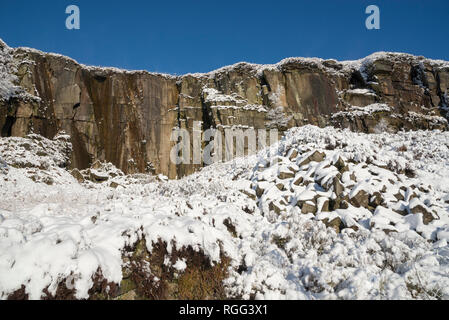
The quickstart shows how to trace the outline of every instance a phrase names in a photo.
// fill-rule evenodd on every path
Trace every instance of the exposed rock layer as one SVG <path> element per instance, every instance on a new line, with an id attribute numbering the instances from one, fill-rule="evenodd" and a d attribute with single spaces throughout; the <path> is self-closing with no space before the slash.
<path id="1" fill-rule="evenodd" d="M 185 75 L 178 77 L 141 71 L 130 72 L 111 68 L 100 68 L 83 66 L 66 57 L 23 48 L 11 49 L 0 41 L 0 51 L 10 55 L 15 66 L 16 81 L 25 94 L 17 94 L 0 100 L 0 127 L 2 136 L 24 136 L 33 132 L 52 139 L 60 130 L 70 134 L 73 146 L 72 163 L 73 168 L 85 169 L 97 160 L 111 162 L 126 173 L 143 172 L 161 173 L 171 178 L 183 177 L 202 165 L 176 165 L 170 161 L 170 151 L 176 142 L 169 141 L 173 128 L 184 128 L 192 132 L 194 121 L 202 121 L 203 130 L 210 128 L 276 128 L 281 132 L 291 127 L 311 124 L 322 126 L 332 125 L 358 131 L 370 132 L 405 129 L 448 129 L 446 119 L 449 83 L 449 63 L 431 60 L 406 54 L 378 53 L 360 61 L 348 62 L 314 59 L 287 59 L 276 65 L 263 66 L 241 63 L 206 74 Z"/>

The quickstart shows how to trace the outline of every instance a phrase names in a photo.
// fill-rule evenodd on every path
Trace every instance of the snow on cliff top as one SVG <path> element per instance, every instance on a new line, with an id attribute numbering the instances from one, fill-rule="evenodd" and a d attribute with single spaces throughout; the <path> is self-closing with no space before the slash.
<path id="1" fill-rule="evenodd" d="M 66 59 L 87 69 L 98 72 L 134 74 L 149 74 L 164 77 L 168 79 L 178 79 L 185 77 L 213 78 L 222 73 L 233 71 L 240 68 L 244 68 L 253 73 L 260 75 L 266 70 L 280 70 L 290 64 L 300 64 L 306 66 L 316 67 L 330 73 L 336 73 L 345 72 L 356 69 L 362 71 L 368 65 L 374 61 L 380 59 L 385 59 L 404 58 L 418 61 L 427 61 L 432 65 L 439 68 L 449 68 L 449 62 L 442 60 L 434 60 L 423 57 L 404 53 L 386 52 L 377 52 L 359 60 L 347 61 L 339 61 L 332 59 L 325 60 L 320 58 L 309 58 L 295 57 L 287 58 L 275 64 L 259 64 L 244 62 L 239 62 L 235 64 L 227 66 L 205 73 L 190 73 L 179 76 L 163 73 L 151 72 L 144 70 L 129 70 L 113 67 L 89 66 L 81 64 L 69 57 L 53 53 L 47 53 L 36 49 L 24 47 L 11 50 L 16 50 Z"/>
<path id="2" fill-rule="evenodd" d="M 119 186 L 115 189 L 107 183 L 79 183 L 64 169 L 59 167 L 67 146 L 64 140 L 53 142 L 33 136 L 26 138 L 0 138 L 0 155 L 10 166 L 0 170 L 0 298 L 4 299 L 23 285 L 32 300 L 41 298 L 46 287 L 53 294 L 59 281 L 73 275 L 77 298 L 87 298 L 93 275 L 100 267 L 106 280 L 118 283 L 122 280 L 122 250 L 144 236 L 149 250 L 159 239 L 200 250 L 213 261 L 219 261 L 221 249 L 232 261 L 225 284 L 229 297 L 268 299 L 449 299 L 449 133 L 436 131 L 401 132 L 397 134 L 384 133 L 369 135 L 331 128 L 306 127 L 290 129 L 280 143 L 256 155 L 210 166 L 197 173 L 178 181 L 141 180 L 117 175 L 114 180 Z M 364 193 L 376 195 L 366 201 L 379 203 L 375 211 L 355 206 L 350 197 L 358 194 L 357 201 L 363 201 Z M 325 211 L 326 201 L 332 200 L 335 207 L 337 191 L 350 202 L 338 209 Z M 53 153 L 56 160 L 47 167 L 37 168 L 48 155 Z M 24 163 L 14 160 L 24 154 L 30 161 Z M 175 266 L 180 273 L 186 266 L 178 262 Z M 414 171 L 414 177 L 405 175 L 404 170 Z M 49 151 L 45 156 L 41 151 L 48 144 Z M 236 228 L 232 234 L 228 228 L 229 222 Z M 316 205 L 315 214 L 307 210 Z M 53 179 L 39 179 L 45 175 Z"/>

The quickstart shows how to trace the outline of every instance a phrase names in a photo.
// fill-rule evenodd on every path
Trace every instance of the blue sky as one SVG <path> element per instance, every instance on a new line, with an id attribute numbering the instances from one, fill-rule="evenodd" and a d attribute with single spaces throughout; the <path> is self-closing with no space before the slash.
<path id="1" fill-rule="evenodd" d="M 217 1 L 213 0 L 156 1 L 150 0 L 68 0 L 0 0 L 0 37 L 11 46 L 26 46 L 67 55 L 84 64 L 111 66 L 129 69 L 138 69 L 175 74 L 182 74 L 190 72 L 204 72 L 241 61 L 260 63 L 275 63 L 290 56 L 333 58 L 341 60 L 358 59 L 376 51 L 390 51 L 407 52 L 428 57 L 449 60 L 449 0 L 370 0 L 317 0 L 313 1 L 291 0 L 238 0 Z M 365 8 L 371 4 L 379 5 L 381 12 L 381 30 L 366 30 L 365 25 Z M 81 13 L 81 30 L 67 30 L 65 26 L 65 8 L 71 4 L 79 5 Z"/>

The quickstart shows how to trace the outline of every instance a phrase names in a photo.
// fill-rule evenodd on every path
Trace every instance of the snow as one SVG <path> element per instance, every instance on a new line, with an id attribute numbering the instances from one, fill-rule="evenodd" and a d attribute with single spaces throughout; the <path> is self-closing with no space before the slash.
<path id="1" fill-rule="evenodd" d="M 187 267 L 187 265 L 184 260 L 179 259 L 173 266 L 174 268 L 180 272 L 183 272 Z"/>
<path id="2" fill-rule="evenodd" d="M 346 92 L 350 94 L 358 95 L 375 96 L 373 97 L 377 96 L 375 92 L 369 89 L 350 89 L 346 91 Z"/>
<path id="3" fill-rule="evenodd" d="M 35 101 L 40 102 L 41 99 L 33 94 L 26 92 L 23 88 L 18 85 L 18 78 L 16 75 L 18 67 L 18 63 L 13 56 L 15 50 L 9 47 L 0 39 L 0 102 L 4 101 L 8 101 L 13 98 L 17 97 L 26 100 L 31 100 Z M 24 59 L 21 63 L 32 63 L 28 60 Z"/>
<path id="4" fill-rule="evenodd" d="M 434 124 L 438 123 L 442 123 L 446 124 L 448 122 L 445 118 L 440 116 L 426 115 L 420 114 L 415 112 L 409 111 L 407 115 L 407 118 L 414 119 L 418 119 L 423 118 L 429 121 Z"/>
<path id="5" fill-rule="evenodd" d="M 41 299 L 44 289 L 55 292 L 58 282 L 69 277 L 74 280 L 77 298 L 85 299 L 92 284 L 92 277 L 100 268 L 107 281 L 121 283 L 122 249 L 145 237 L 149 251 L 160 240 L 174 244 L 176 248 L 191 246 L 195 250 L 201 250 L 214 263 L 220 261 L 220 252 L 230 257 L 232 262 L 225 284 L 229 295 L 260 299 L 418 299 L 449 298 L 449 203 L 449 133 L 436 131 L 401 132 L 397 134 L 384 133 L 369 135 L 330 128 L 305 127 L 290 129 L 279 144 L 252 156 L 210 166 L 197 173 L 178 181 L 140 176 L 117 176 L 113 178 L 120 186 L 113 190 L 108 183 L 78 183 L 64 167 L 70 145 L 63 134 L 53 141 L 35 135 L 24 138 L 0 138 L 0 155 L 10 166 L 0 170 L 0 298 L 4 299 L 24 284 L 31 299 Z M 339 157 L 348 164 L 349 171 L 341 176 L 345 192 L 360 190 L 375 192 L 386 186 L 385 203 L 373 212 L 352 206 L 331 212 L 321 210 L 325 200 L 334 197 L 332 187 L 327 191 L 317 183 L 289 184 L 300 176 L 306 181 L 320 181 L 321 185 L 329 185 L 338 171 L 332 167 Z M 428 207 L 440 217 L 426 225 L 421 214 L 398 214 L 400 207 L 413 207 L 418 201 L 421 206 Z M 296 202 L 306 201 L 310 205 L 318 194 L 320 211 L 316 214 L 302 214 Z M 358 229 L 345 228 L 338 234 L 322 222 L 340 217 L 344 224 Z M 313 154 L 314 149 L 325 153 L 325 159 L 299 167 L 305 156 Z M 279 172 L 285 171 L 285 165 L 296 177 L 282 180 L 287 189 L 281 191 L 276 186 Z M 254 195 L 252 188 L 257 184 L 264 190 L 263 197 L 255 200 L 241 191 Z M 399 172 L 408 166 L 414 167 L 416 178 L 410 178 Z M 181 273 L 188 267 L 185 261 L 179 260 L 172 266 Z M 225 224 L 226 219 L 234 224 L 237 237 L 232 236 Z M 267 204 L 273 201 L 281 208 L 280 214 L 275 214 Z M 291 148 L 298 150 L 298 158 L 291 160 L 287 157 Z M 404 191 L 404 200 L 397 201 L 392 195 Z M 42 176 L 51 176 L 53 183 L 46 183 Z M 237 267 L 245 265 L 245 271 L 238 273 Z M 348 178 L 354 172 L 357 183 Z"/>
<path id="6" fill-rule="evenodd" d="M 386 104 L 376 103 L 363 107 L 353 106 L 352 105 L 350 110 L 348 111 L 341 111 L 336 113 L 332 115 L 332 118 L 337 118 L 343 116 L 347 116 L 351 117 L 351 118 L 364 116 L 369 115 L 380 112 L 389 112 L 393 110 L 393 108 L 392 108 Z"/>
<path id="7" fill-rule="evenodd" d="M 237 110 L 253 111 L 267 113 L 268 111 L 265 106 L 261 105 L 253 105 L 249 104 L 242 107 L 235 106 L 221 105 L 215 105 L 210 107 L 211 109 L 226 110 L 230 109 Z"/>
<path id="8" fill-rule="evenodd" d="M 0 100 L 8 100 L 15 95 L 20 91 L 19 87 L 15 85 L 17 78 L 14 74 L 16 70 L 11 53 L 12 49 L 10 48 L 0 39 Z"/>
<path id="9" fill-rule="evenodd" d="M 287 127 L 293 116 L 287 116 L 284 112 L 284 107 L 280 106 L 277 107 L 269 110 L 267 116 L 267 117 L 270 121 L 268 122 L 267 126 L 270 127 L 274 125 L 281 127 Z"/>
<path id="10" fill-rule="evenodd" d="M 239 99 L 235 93 L 232 95 L 226 95 L 221 93 L 217 90 L 213 88 L 209 88 L 205 87 L 204 89 L 203 87 L 203 93 L 206 97 L 204 102 L 227 102 L 231 103 L 240 104 L 245 103 L 245 100 L 241 99 Z"/>

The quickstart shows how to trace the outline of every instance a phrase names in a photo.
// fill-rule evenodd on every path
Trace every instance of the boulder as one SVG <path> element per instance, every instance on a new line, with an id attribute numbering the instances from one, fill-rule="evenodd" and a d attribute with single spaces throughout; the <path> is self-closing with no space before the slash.
<path id="1" fill-rule="evenodd" d="M 279 213 L 280 215 L 283 209 L 279 204 L 277 204 L 273 201 L 269 203 L 269 209 L 270 211 L 274 211 L 275 213 L 279 215 Z"/>
<path id="2" fill-rule="evenodd" d="M 290 171 L 281 171 L 280 173 L 279 171 L 278 178 L 282 180 L 288 179 L 292 179 L 291 178 L 295 177 L 295 173 Z"/>
<path id="3" fill-rule="evenodd" d="M 295 149 L 294 149 L 290 152 L 289 159 L 291 161 L 295 161 L 298 156 L 298 151 Z"/>
<path id="4" fill-rule="evenodd" d="M 302 176 L 298 176 L 294 181 L 293 184 L 297 186 L 299 186 L 303 181 L 304 180 Z"/>
<path id="5" fill-rule="evenodd" d="M 256 188 L 256 195 L 258 198 L 262 197 L 263 193 L 264 195 L 265 189 L 263 189 L 260 185 L 259 183 Z"/>
<path id="6" fill-rule="evenodd" d="M 354 172 L 352 172 L 350 176 L 350 179 L 355 182 L 357 182 L 357 180 L 356 176 Z"/>
<path id="7" fill-rule="evenodd" d="M 326 197 L 321 197 L 317 199 L 317 208 L 319 212 L 329 212 L 330 210 L 330 202 L 328 198 Z"/>
<path id="8" fill-rule="evenodd" d="M 0 159 L 0 169 L 7 168 L 8 168 L 8 166 L 6 162 L 1 158 Z"/>
<path id="9" fill-rule="evenodd" d="M 311 162 L 320 162 L 324 160 L 325 158 L 325 153 L 317 151 L 314 151 L 314 152 L 299 163 L 298 165 L 301 167 L 310 163 Z"/>
<path id="10" fill-rule="evenodd" d="M 71 174 L 79 183 L 83 183 L 84 181 L 84 177 L 80 172 L 78 169 L 74 169 L 70 172 Z"/>
<path id="11" fill-rule="evenodd" d="M 345 162 L 340 156 L 337 161 L 334 164 L 334 165 L 339 171 L 342 175 L 345 172 L 349 171 L 349 167 L 348 166 Z"/>
<path id="12" fill-rule="evenodd" d="M 335 198 L 337 199 L 332 199 L 330 200 L 329 205 L 330 211 L 333 211 L 339 209 L 348 209 L 349 205 L 348 206 L 348 201 L 349 199 L 347 195 L 346 196 L 342 196 Z"/>
<path id="13" fill-rule="evenodd" d="M 119 184 L 113 181 L 112 181 L 109 186 L 112 188 L 116 189 L 117 188 L 120 186 Z"/>
<path id="14" fill-rule="evenodd" d="M 310 213 L 315 214 L 317 212 L 317 208 L 315 204 L 311 201 L 307 201 L 302 204 L 301 211 L 304 214 L 308 214 Z"/>
<path id="15" fill-rule="evenodd" d="M 97 170 L 102 168 L 102 163 L 98 160 L 96 160 L 91 166 L 91 168 Z"/>
<path id="16" fill-rule="evenodd" d="M 334 229 L 336 233 L 340 233 L 341 229 L 345 228 L 344 227 L 342 220 L 338 217 L 335 218 L 330 220 L 327 218 L 323 220 L 323 222 L 326 226 L 326 227 Z"/>
<path id="17" fill-rule="evenodd" d="M 338 177 L 334 177 L 333 182 L 333 188 L 334 192 L 336 195 L 338 197 L 342 195 L 344 191 L 344 187 L 339 178 Z"/>
<path id="18" fill-rule="evenodd" d="M 356 207 L 363 207 L 368 208 L 369 206 L 369 195 L 366 191 L 362 190 L 360 190 L 356 195 L 351 198 L 350 199 L 350 203 Z"/>
<path id="19" fill-rule="evenodd" d="M 109 180 L 109 175 L 105 174 L 106 173 L 99 172 L 95 170 L 90 170 L 90 180 L 94 182 L 100 183 Z"/>
<path id="20" fill-rule="evenodd" d="M 370 198 L 370 200 L 369 205 L 374 208 L 375 208 L 385 202 L 384 201 L 384 200 L 381 193 L 379 192 L 375 192 Z"/>
<path id="21" fill-rule="evenodd" d="M 399 201 L 404 201 L 405 199 L 404 195 L 399 191 L 398 193 L 394 194 L 394 197 Z"/>
<path id="22" fill-rule="evenodd" d="M 277 185 L 276 183 L 276 187 L 281 191 L 284 191 L 286 189 L 283 183 L 279 183 Z"/>
<path id="23" fill-rule="evenodd" d="M 409 207 L 409 209 L 411 214 L 416 214 L 421 213 L 423 217 L 423 223 L 427 225 L 435 219 L 431 211 L 422 203 L 416 198 L 415 198 L 410 202 Z"/>
<path id="24" fill-rule="evenodd" d="M 255 191 L 251 189 L 252 190 L 240 190 L 240 192 L 247 196 L 249 198 L 253 200 L 256 200 L 257 198 L 256 192 Z"/>

